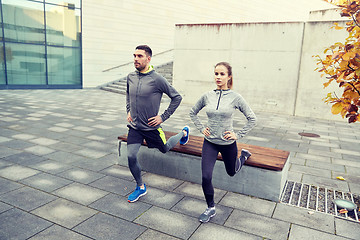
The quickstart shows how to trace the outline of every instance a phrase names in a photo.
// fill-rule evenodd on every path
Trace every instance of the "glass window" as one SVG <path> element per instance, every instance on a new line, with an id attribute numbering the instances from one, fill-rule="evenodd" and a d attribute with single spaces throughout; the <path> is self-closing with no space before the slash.
<path id="1" fill-rule="evenodd" d="M 69 8 L 80 8 L 81 0 L 45 0 L 45 3 L 51 3 L 59 5 L 66 6 Z"/>
<path id="2" fill-rule="evenodd" d="M 80 48 L 75 48 L 53 47 L 47 47 L 48 67 L 48 81 L 49 85 L 81 85 L 81 55 Z"/>
<path id="3" fill-rule="evenodd" d="M 3 40 L 3 33 L 2 29 L 3 25 L 2 20 L 2 11 L 0 11 L 0 42 L 1 41 Z M 0 10 L 1 10 L 2 7 L 1 0 L 0 1 Z"/>
<path id="4" fill-rule="evenodd" d="M 0 71 L 0 85 L 5 85 L 6 83 L 5 75 L 5 71 L 4 54 L 3 43 L 0 42 L 0 64 L 1 62 Z"/>
<path id="5" fill-rule="evenodd" d="M 45 53 L 45 46 L 41 45 L 24 44 L 16 43 L 6 43 L 6 53 L 7 75 L 9 85 L 35 85 L 39 84 L 43 85 L 46 84 L 46 76 Z"/>
<path id="6" fill-rule="evenodd" d="M 80 47 L 80 31 L 81 33 L 80 10 L 78 9 L 69 9 L 65 7 L 61 6 L 50 5 L 46 5 L 46 23 L 47 43 L 48 45 L 61 46 L 65 46 Z"/>
<path id="7" fill-rule="evenodd" d="M 43 10 L 44 4 L 39 2 L 35 2 L 20 0 L 2 0 L 4 35 L 5 41 L 10 41 L 32 43 L 39 43 L 44 44 L 45 40 L 44 19 L 44 15 Z"/>
<path id="8" fill-rule="evenodd" d="M 2 89 L 5 86 L 19 88 L 37 85 L 41 87 L 48 86 L 57 88 L 65 85 L 66 88 L 73 86 L 78 87 L 82 87 L 81 44 L 81 0 L 0 0 L 2 19 L 0 23 L 0 84 Z"/>

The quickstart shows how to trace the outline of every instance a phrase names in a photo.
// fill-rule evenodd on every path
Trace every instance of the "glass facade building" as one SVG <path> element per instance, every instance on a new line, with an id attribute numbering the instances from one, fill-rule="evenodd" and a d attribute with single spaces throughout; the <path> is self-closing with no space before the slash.
<path id="1" fill-rule="evenodd" d="M 0 89 L 54 88 L 82 88 L 82 59 L 81 55 L 82 51 L 81 30 L 81 0 L 0 0 L 0 15 L 1 19 L 0 44 Z"/>

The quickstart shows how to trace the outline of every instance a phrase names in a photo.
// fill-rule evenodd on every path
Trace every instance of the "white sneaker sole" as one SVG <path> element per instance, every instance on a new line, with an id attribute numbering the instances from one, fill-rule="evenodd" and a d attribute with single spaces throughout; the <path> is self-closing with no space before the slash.
<path id="1" fill-rule="evenodd" d="M 147 190 L 145 193 L 141 194 L 135 199 L 131 201 L 129 199 L 128 202 L 131 203 L 136 202 L 140 197 L 146 195 L 147 194 Z"/>
<path id="2" fill-rule="evenodd" d="M 207 221 L 199 220 L 200 222 L 205 223 L 209 222 L 211 218 L 215 216 L 216 215 L 216 211 L 214 214 L 209 217 Z"/>
<path id="3" fill-rule="evenodd" d="M 182 144 L 180 142 L 180 145 L 186 145 L 188 143 L 190 136 L 189 138 L 190 132 L 190 127 L 188 126 L 186 126 L 183 128 L 187 127 L 188 128 L 187 137 L 188 135 L 187 140 L 186 142 Z"/>

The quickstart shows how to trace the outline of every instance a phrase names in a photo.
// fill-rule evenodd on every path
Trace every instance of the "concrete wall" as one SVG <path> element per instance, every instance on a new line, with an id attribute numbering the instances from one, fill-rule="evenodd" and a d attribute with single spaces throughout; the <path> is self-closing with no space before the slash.
<path id="1" fill-rule="evenodd" d="M 302 36 L 304 25 L 303 21 L 292 23 L 258 23 L 211 25 L 177 25 L 174 60 L 174 85 L 184 96 L 184 102 L 193 103 L 206 91 L 214 89 L 213 67 L 217 62 L 224 61 L 230 62 L 233 67 L 234 90 L 240 93 L 251 105 L 255 109 L 279 112 L 290 114 L 294 113 L 294 108 L 300 58 L 302 42 Z"/>
<path id="2" fill-rule="evenodd" d="M 83 71 L 83 87 L 95 87 L 116 79 L 120 71 L 103 73 L 103 70 L 119 65 L 132 62 L 132 55 L 134 47 L 140 44 L 147 44 L 151 46 L 155 54 L 174 48 L 175 24 L 188 23 L 211 23 L 277 21 L 303 21 L 307 19 L 310 10 L 322 9 L 332 6 L 321 0 L 254 0 L 250 2 L 246 0 L 200 0 L 196 1 L 190 0 L 179 1 L 175 0 L 140 0 L 136 1 L 126 0 L 83 0 L 82 7 Z M 296 6 L 296 11 L 291 10 Z M 125 67 L 123 71 L 128 73 Z"/>
<path id="3" fill-rule="evenodd" d="M 322 99 L 330 92 L 336 92 L 338 96 L 342 96 L 341 90 L 336 83 L 333 83 L 324 89 L 323 84 L 326 79 L 321 77 L 319 73 L 313 70 L 317 67 L 314 55 L 319 55 L 324 58 L 324 49 L 337 42 L 344 42 L 346 37 L 348 36 L 346 30 L 337 30 L 329 28 L 336 22 L 330 21 L 322 21 L 318 22 L 307 22 L 305 25 L 303 48 L 301 58 L 301 65 L 299 75 L 298 93 L 297 94 L 295 114 L 299 116 L 314 117 L 332 120 L 343 120 L 339 115 L 332 115 L 330 109 L 331 105 L 325 104 Z M 336 21 L 341 25 L 345 26 L 345 22 Z"/>
<path id="4" fill-rule="evenodd" d="M 153 50 L 153 55 L 174 48 L 174 43 L 175 23 L 214 22 L 239 21 L 239 16 L 236 11 L 232 11 L 227 14 L 220 14 L 214 15 L 210 6 L 214 6 L 214 0 L 204 7 L 204 1 L 177 1 L 173 0 L 163 1 L 150 1 L 140 0 L 135 2 L 128 0 L 85 0 L 83 4 L 83 77 L 84 87 L 95 87 L 110 81 L 116 80 L 116 75 L 111 74 L 112 72 L 103 73 L 102 71 L 115 66 L 127 63 L 132 62 L 132 56 L 135 46 L 142 44 L 148 44 Z M 217 11 L 224 12 L 230 7 L 225 7 L 221 5 Z M 126 74 L 129 70 L 125 68 Z"/>
<path id="5" fill-rule="evenodd" d="M 340 16 L 341 8 L 335 7 L 334 8 L 328 9 L 318 10 L 314 11 L 310 11 L 309 16 L 309 21 L 343 21 L 344 19 L 345 18 Z"/>
<path id="6" fill-rule="evenodd" d="M 203 93 L 214 88 L 213 68 L 216 63 L 222 61 L 229 61 L 233 67 L 234 90 L 240 93 L 256 111 L 265 111 L 302 116 L 309 116 L 327 119 L 334 119 L 339 120 L 339 116 L 333 116 L 330 112 L 330 107 L 322 102 L 328 91 L 337 90 L 336 86 L 323 90 L 324 79 L 320 79 L 320 73 L 313 71 L 316 67 L 316 61 L 312 56 L 317 54 L 322 55 L 325 48 L 338 41 L 343 41 L 346 31 L 342 31 L 330 29 L 334 22 L 324 21 L 321 22 L 299 22 L 265 23 L 219 24 L 177 25 L 175 39 L 173 84 L 184 96 L 184 102 L 194 104 Z"/>

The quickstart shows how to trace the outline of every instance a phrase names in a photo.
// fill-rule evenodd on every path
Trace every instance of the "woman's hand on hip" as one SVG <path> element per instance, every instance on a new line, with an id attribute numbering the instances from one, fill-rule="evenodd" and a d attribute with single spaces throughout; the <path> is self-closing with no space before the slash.
<path id="1" fill-rule="evenodd" d="M 227 140 L 237 140 L 237 137 L 235 133 L 230 131 L 225 131 L 224 134 L 224 138 Z"/>
<path id="2" fill-rule="evenodd" d="M 202 133 L 206 136 L 208 136 L 206 137 L 210 136 L 210 134 L 209 127 L 206 127 L 203 131 Z"/>

